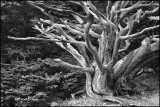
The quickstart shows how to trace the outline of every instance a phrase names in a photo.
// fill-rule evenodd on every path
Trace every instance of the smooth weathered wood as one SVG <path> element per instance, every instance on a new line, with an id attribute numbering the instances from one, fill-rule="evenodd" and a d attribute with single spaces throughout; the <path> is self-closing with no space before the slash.
<path id="1" fill-rule="evenodd" d="M 80 1 L 78 2 L 71 2 L 77 4 L 83 8 L 86 15 L 82 15 L 69 10 L 60 9 L 46 5 L 43 5 L 44 7 L 69 14 L 71 14 L 75 18 L 78 23 L 72 23 L 64 19 L 63 23 L 61 24 L 54 22 L 53 17 L 48 13 L 39 5 L 33 2 L 28 2 L 33 6 L 38 9 L 50 19 L 48 20 L 42 20 L 41 26 L 35 25 L 35 29 L 41 32 L 41 37 L 31 37 L 23 38 L 9 37 L 10 39 L 19 40 L 42 40 L 55 42 L 59 46 L 69 52 L 78 62 L 80 66 L 76 65 L 69 64 L 58 59 L 46 62 L 44 63 L 53 66 L 60 66 L 85 72 L 86 76 L 86 93 L 91 97 L 97 100 L 108 100 L 122 104 L 123 100 L 112 96 L 115 91 L 123 92 L 120 87 L 127 88 L 123 82 L 127 79 L 132 80 L 135 74 L 146 64 L 151 61 L 156 59 L 159 55 L 159 34 L 151 37 L 147 37 L 143 34 L 148 31 L 154 30 L 160 27 L 156 25 L 144 28 L 139 32 L 133 32 L 135 25 L 137 25 L 146 19 L 150 16 L 150 17 L 159 10 L 158 4 L 152 2 L 148 3 L 147 2 L 139 1 L 133 4 L 132 5 L 133 1 L 118 1 L 114 2 L 108 1 L 106 7 L 106 14 L 103 14 L 97 7 L 93 5 L 91 1 Z M 131 43 L 129 41 L 138 37 L 142 37 L 146 37 L 141 43 L 140 47 L 130 52 L 122 59 L 118 59 L 118 55 L 128 49 Z M 80 42 L 66 32 L 64 29 L 70 30 L 71 33 L 81 35 L 84 41 L 80 40 Z M 98 40 L 98 50 L 93 44 L 91 40 L 91 36 Z M 101 27 L 103 33 L 99 34 L 93 30 L 97 27 L 97 28 Z M 88 49 L 94 59 L 90 59 L 87 53 L 86 49 Z M 120 43 L 126 41 L 126 45 L 120 49 Z M 142 7 L 148 7 L 152 7 L 152 10 L 147 11 Z M 49 24 L 46 29 L 43 27 L 43 23 Z M 53 31 L 57 33 L 57 34 L 50 33 Z M 73 43 L 77 48 L 72 47 Z M 132 15 L 129 14 L 133 11 Z M 122 25 L 126 23 L 126 26 Z M 132 10 L 136 10 L 135 12 Z"/>

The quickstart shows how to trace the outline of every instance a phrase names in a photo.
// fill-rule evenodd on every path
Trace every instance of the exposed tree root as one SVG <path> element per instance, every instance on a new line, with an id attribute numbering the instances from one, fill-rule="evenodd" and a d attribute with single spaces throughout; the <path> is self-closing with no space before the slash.
<path id="1" fill-rule="evenodd" d="M 71 94 L 71 97 L 74 98 L 75 98 L 75 95 L 78 95 L 83 93 L 84 91 L 85 93 L 85 88 L 83 88 L 83 89 Z"/>
<path id="2" fill-rule="evenodd" d="M 124 106 L 127 106 L 131 104 L 126 103 L 123 99 L 116 97 L 113 96 L 112 93 L 107 95 L 101 95 L 94 93 L 92 89 L 92 85 L 91 80 L 92 82 L 92 78 L 91 74 L 86 72 L 86 91 L 88 96 L 96 100 L 103 101 L 108 101 L 120 104 Z"/>

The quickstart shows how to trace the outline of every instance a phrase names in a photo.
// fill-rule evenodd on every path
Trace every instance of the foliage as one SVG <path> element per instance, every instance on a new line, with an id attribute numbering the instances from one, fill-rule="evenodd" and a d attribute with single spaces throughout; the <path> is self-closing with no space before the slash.
<path id="1" fill-rule="evenodd" d="M 36 36 L 38 34 L 37 30 L 33 29 L 34 24 L 37 23 L 39 17 L 40 18 L 46 18 L 46 16 L 44 15 L 38 10 L 34 8 L 24 1 L 12 1 L 8 2 L 6 1 L 2 1 L 1 4 L 1 51 L 2 49 L 1 53 L 2 63 L 10 64 L 16 61 L 24 61 L 25 63 L 29 61 L 34 60 L 38 58 L 42 58 L 42 59 L 50 57 L 50 58 L 57 57 L 58 57 L 62 54 L 60 53 L 64 53 L 64 50 L 58 47 L 57 46 L 56 44 L 51 42 L 38 41 L 27 41 L 23 42 L 19 41 L 14 41 L 7 38 L 7 36 L 22 37 L 32 36 Z M 59 2 L 53 2 L 52 4 L 58 5 L 60 4 L 54 4 Z"/>
<path id="2" fill-rule="evenodd" d="M 49 106 L 51 97 L 57 96 L 63 99 L 64 99 L 71 96 L 69 95 L 79 89 L 76 87 L 84 87 L 84 80 L 80 78 L 84 77 L 84 75 L 83 74 L 79 74 L 73 73 L 76 71 L 68 71 L 64 69 L 58 68 L 51 69 L 49 66 L 42 64 L 43 60 L 39 60 L 33 63 L 27 64 L 21 64 L 7 67 L 3 65 L 1 69 L 1 96 L 2 94 L 1 101 L 2 101 L 1 106 L 9 106 L 13 105 L 18 106 L 38 106 L 42 101 L 45 106 Z"/>
<path id="3" fill-rule="evenodd" d="M 42 105 L 49 106 L 51 101 L 51 97 L 55 96 L 55 93 L 57 94 L 56 96 L 63 98 L 70 97 L 70 94 L 79 90 L 79 87 L 84 87 L 84 74 L 74 73 L 73 71 L 65 70 L 61 68 L 51 68 L 48 66 L 44 66 L 40 59 L 51 58 L 56 58 L 60 57 L 64 60 L 74 64 L 77 63 L 69 54 L 52 42 L 36 41 L 24 41 L 26 42 L 9 40 L 7 37 L 8 36 L 20 37 L 35 36 L 38 32 L 32 28 L 39 18 L 46 18 L 41 12 L 29 5 L 24 1 L 2 1 L 1 4 L 1 89 L 1 106 L 35 106 Z M 59 17 L 64 17 L 63 14 L 55 13 L 55 17 L 59 14 Z"/>
<path id="4" fill-rule="evenodd" d="M 24 37 L 28 34 L 30 33 L 31 35 L 31 32 L 36 32 L 32 30 L 31 27 L 30 18 L 29 20 L 30 16 L 29 13 L 26 11 L 30 11 L 19 3 L 21 2 L 16 1 L 14 2 L 4 2 L 0 4 L 4 4 L 1 7 L 1 32 L 2 30 L 1 34 L 3 38 L 6 36 L 10 35 L 15 36 L 19 36 Z"/>

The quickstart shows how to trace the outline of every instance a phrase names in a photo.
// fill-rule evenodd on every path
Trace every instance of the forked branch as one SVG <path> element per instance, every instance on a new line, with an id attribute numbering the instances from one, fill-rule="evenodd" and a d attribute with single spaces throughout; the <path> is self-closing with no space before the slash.
<path id="1" fill-rule="evenodd" d="M 134 34 L 124 36 L 120 36 L 122 37 L 120 38 L 124 40 L 134 38 L 140 35 L 141 35 L 147 31 L 149 31 L 155 29 L 159 27 L 159 25 L 157 25 L 155 26 L 146 28 L 139 32 Z"/>
<path id="2" fill-rule="evenodd" d="M 92 53 L 95 60 L 100 70 L 103 72 L 103 69 L 102 62 L 101 62 L 97 52 L 95 49 L 95 48 L 91 43 L 89 35 L 89 31 L 91 26 L 93 22 L 93 17 L 89 12 L 88 15 L 88 19 L 87 24 L 86 24 L 84 33 L 85 35 L 85 39 L 87 46 L 87 47 L 91 53 Z"/>
<path id="3" fill-rule="evenodd" d="M 77 70 L 81 72 L 88 72 L 92 73 L 95 71 L 90 67 L 83 67 L 76 65 L 70 64 L 61 60 L 62 59 L 46 59 L 42 61 L 44 62 L 43 63 L 47 65 L 50 65 L 52 67 L 60 67 L 71 70 Z"/>

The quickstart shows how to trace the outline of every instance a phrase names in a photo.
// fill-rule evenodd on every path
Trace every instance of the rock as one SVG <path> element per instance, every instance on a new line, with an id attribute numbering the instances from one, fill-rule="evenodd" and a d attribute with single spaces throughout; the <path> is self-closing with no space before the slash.
<path id="1" fill-rule="evenodd" d="M 53 106 L 57 106 L 59 104 L 56 102 L 52 102 L 50 106 L 52 107 Z"/>
<path id="2" fill-rule="evenodd" d="M 58 103 L 61 103 L 63 100 L 60 98 L 55 96 L 51 98 L 52 101 L 50 106 L 58 106 Z"/>

